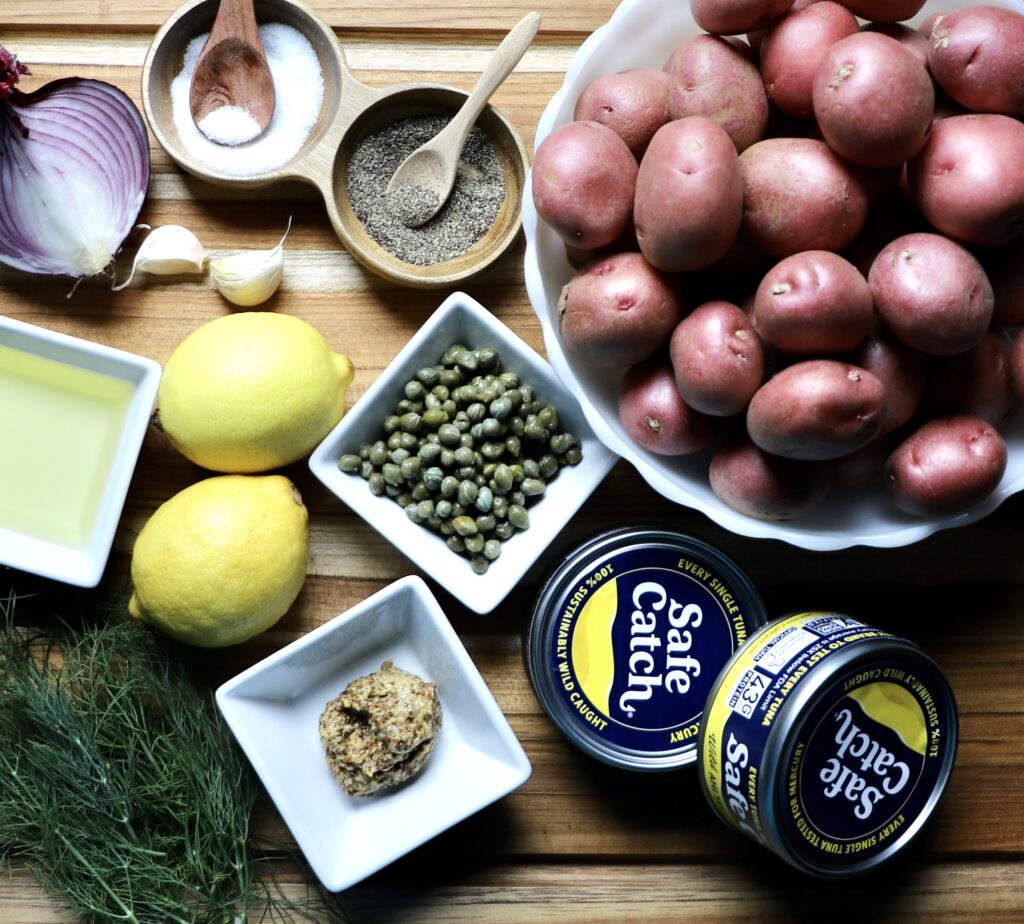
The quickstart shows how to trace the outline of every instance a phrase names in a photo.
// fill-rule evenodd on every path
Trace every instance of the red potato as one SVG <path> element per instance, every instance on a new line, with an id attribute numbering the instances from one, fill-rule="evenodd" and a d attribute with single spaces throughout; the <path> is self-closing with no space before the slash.
<path id="1" fill-rule="evenodd" d="M 938 355 L 951 355 L 969 350 L 981 341 L 992 319 L 994 301 L 992 288 L 980 263 L 962 246 L 940 235 L 928 233 L 916 233 L 897 238 L 881 251 L 872 265 L 868 278 L 876 309 L 889 330 L 902 341 L 923 352 Z"/>
<path id="2" fill-rule="evenodd" d="M 995 247 L 1009 242 L 1024 229 L 1024 124 L 1007 116 L 971 114 L 947 118 L 935 123 L 928 141 L 920 153 L 908 163 L 907 177 L 913 201 L 927 220 L 939 231 L 964 242 L 984 247 Z"/>
<path id="3" fill-rule="evenodd" d="M 1007 449 L 1002 437 L 992 425 L 978 418 L 967 415 L 957 415 L 928 421 L 894 450 L 886 465 L 885 478 L 892 501 L 900 510 L 916 516 L 934 516 L 955 514 L 970 509 L 990 495 L 1001 481 L 1007 462 Z"/>
<path id="4" fill-rule="evenodd" d="M 819 359 L 804 361 L 785 368 L 761 387 L 751 400 L 747 413 L 747 430 L 754 443 L 767 452 L 789 458 L 813 461 L 835 459 L 859 449 L 877 436 L 884 417 L 886 398 L 883 382 L 865 370 L 840 361 Z"/>
<path id="5" fill-rule="evenodd" d="M 667 61 L 664 68 L 672 80 L 669 98 L 670 118 L 678 119 L 690 116 L 704 116 L 718 123 L 729 135 L 738 151 L 742 151 L 763 137 L 768 117 L 768 102 L 758 69 L 746 54 L 724 39 L 708 35 L 700 35 L 683 41 Z"/>
<path id="6" fill-rule="evenodd" d="M 652 69 L 634 69 L 597 78 L 586 87 L 577 101 L 573 117 L 575 121 L 595 121 L 604 124 L 620 136 L 639 163 L 655 132 L 669 120 L 668 100 L 672 79 L 663 71 Z"/>
<path id="7" fill-rule="evenodd" d="M 869 22 L 862 27 L 862 31 L 875 32 L 888 36 L 901 44 L 917 58 L 924 67 L 929 68 L 929 42 L 925 34 L 917 29 L 898 23 L 889 23 Z"/>
<path id="8" fill-rule="evenodd" d="M 582 249 L 594 249 L 610 244 L 623 233 L 631 219 L 638 165 L 625 142 L 607 126 L 594 121 L 578 121 L 560 126 L 544 139 L 537 149 L 531 174 L 534 203 L 541 218 L 548 223 L 565 242 Z"/>
<path id="9" fill-rule="evenodd" d="M 729 416 L 742 412 L 764 380 L 765 364 L 763 347 L 747 316 L 735 305 L 722 301 L 712 301 L 700 306 L 680 322 L 670 339 L 670 356 L 678 390 L 687 404 L 699 411 L 714 416 Z"/>
<path id="10" fill-rule="evenodd" d="M 887 399 L 879 434 L 884 435 L 902 426 L 912 418 L 921 404 L 926 386 L 927 362 L 924 354 L 910 347 L 892 335 L 877 317 L 870 334 L 848 358 L 850 363 L 866 370 L 876 376 L 883 384 Z"/>
<path id="11" fill-rule="evenodd" d="M 838 3 L 824 0 L 799 10 L 791 11 L 771 25 L 765 34 L 760 53 L 760 68 L 768 97 L 779 110 L 791 116 L 804 119 L 813 117 L 812 89 L 816 69 L 834 43 L 858 32 L 858 23 L 854 15 Z"/>
<path id="12" fill-rule="evenodd" d="M 567 349 L 589 365 L 604 368 L 632 365 L 647 358 L 663 346 L 683 315 L 683 301 L 672 280 L 651 267 L 639 253 L 623 253 L 593 263 L 573 277 L 562 290 L 558 306 L 559 333 Z"/>
<path id="13" fill-rule="evenodd" d="M 796 519 L 807 514 L 820 504 L 827 494 L 829 483 L 825 470 L 820 466 L 768 454 L 748 440 L 725 444 L 716 451 L 710 464 L 709 479 L 712 490 L 719 499 L 737 511 L 760 520 L 781 521 Z"/>
<path id="14" fill-rule="evenodd" d="M 660 455 L 677 456 L 697 452 L 707 447 L 718 433 L 718 422 L 694 410 L 687 405 L 677 390 L 671 364 L 662 353 L 628 369 L 621 383 L 618 400 L 619 418 L 627 436 L 638 445 Z"/>
<path id="15" fill-rule="evenodd" d="M 895 166 L 914 156 L 923 148 L 931 129 L 935 103 L 934 89 L 926 68 L 910 51 L 894 39 L 877 32 L 859 32 L 833 44 L 817 68 L 813 85 L 813 105 L 815 117 L 828 145 L 841 156 L 859 165 L 877 168 Z"/>
<path id="16" fill-rule="evenodd" d="M 930 69 L 937 84 L 952 98 L 970 110 L 983 113 L 998 113 L 1018 118 L 1024 117 L 1024 15 L 1009 9 L 987 5 L 968 7 L 936 18 L 928 35 Z"/>
<path id="17" fill-rule="evenodd" d="M 989 331 L 977 346 L 965 352 L 952 356 L 932 358 L 928 369 L 927 406 L 935 415 L 970 414 L 996 426 L 1019 405 L 1011 380 L 1011 341 L 1001 332 Z"/>
<path id="18" fill-rule="evenodd" d="M 791 139 L 767 139 L 750 147 L 740 155 L 740 167 L 743 183 L 743 231 L 753 244 L 769 255 L 780 258 L 808 250 L 839 250 L 851 243 L 863 227 L 868 211 L 868 198 L 862 181 L 850 166 L 836 155 L 821 140 Z"/>
<path id="19" fill-rule="evenodd" d="M 843 4 L 855 14 L 863 19 L 881 22 L 899 22 L 908 20 L 917 14 L 924 7 L 926 0 L 843 0 Z"/>
<path id="20" fill-rule="evenodd" d="M 755 31 L 766 26 L 773 20 L 784 14 L 793 4 L 793 0 L 690 0 L 691 11 L 695 21 L 701 28 L 710 33 L 720 35 L 735 35 Z"/>
<path id="21" fill-rule="evenodd" d="M 718 124 L 707 118 L 695 116 L 674 121 L 662 127 L 653 138 L 641 164 L 637 178 L 634 212 L 637 239 L 644 257 L 658 269 L 674 272 L 702 269 L 723 257 L 733 244 L 741 223 L 743 197 L 738 156 L 730 138 Z"/>
<path id="22" fill-rule="evenodd" d="M 781 261 L 766 274 L 756 293 L 753 316 L 755 328 L 762 337 L 774 346 L 786 352 L 804 354 L 840 352 L 851 349 L 863 340 L 871 327 L 874 311 L 871 292 L 866 280 L 852 264 L 833 252 L 817 250 L 796 254 Z"/>

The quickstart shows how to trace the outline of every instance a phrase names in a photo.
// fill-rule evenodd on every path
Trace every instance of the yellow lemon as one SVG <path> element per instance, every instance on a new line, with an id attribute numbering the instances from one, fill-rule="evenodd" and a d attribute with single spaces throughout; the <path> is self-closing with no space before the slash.
<path id="1" fill-rule="evenodd" d="M 309 557 L 307 511 L 295 486 L 284 476 L 214 476 L 184 489 L 159 507 L 137 537 L 130 566 L 134 592 L 129 602 L 129 614 L 155 626 L 181 642 L 204 647 L 218 647 L 240 643 L 268 629 L 288 610 L 304 583 Z"/>
<path id="2" fill-rule="evenodd" d="M 346 389 L 353 379 L 353 368 L 347 357 L 333 352 L 317 329 L 296 317 L 264 312 L 243 312 L 221 317 L 203 325 L 181 342 L 166 363 L 157 398 L 159 423 L 174 446 L 192 461 L 213 471 L 236 473 L 262 472 L 294 462 L 311 452 L 343 416 Z"/>

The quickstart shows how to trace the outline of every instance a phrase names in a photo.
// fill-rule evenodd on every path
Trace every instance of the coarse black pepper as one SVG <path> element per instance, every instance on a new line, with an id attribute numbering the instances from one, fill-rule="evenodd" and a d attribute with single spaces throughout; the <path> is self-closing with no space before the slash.
<path id="1" fill-rule="evenodd" d="M 357 144 L 350 159 L 347 172 L 348 196 L 356 216 L 373 239 L 393 255 L 410 264 L 431 265 L 451 260 L 468 251 L 493 226 L 505 197 L 504 177 L 494 148 L 485 132 L 476 126 L 472 129 L 463 149 L 451 195 L 434 218 L 417 227 L 409 227 L 437 200 L 431 200 L 432 193 L 419 186 L 400 187 L 389 195 L 385 190 L 396 169 L 407 156 L 442 130 L 451 119 L 447 116 L 416 116 L 400 120 L 368 135 Z"/>

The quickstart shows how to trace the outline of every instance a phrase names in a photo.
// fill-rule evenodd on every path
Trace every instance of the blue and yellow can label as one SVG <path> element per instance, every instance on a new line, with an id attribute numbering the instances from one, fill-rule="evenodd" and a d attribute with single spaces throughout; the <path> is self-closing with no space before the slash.
<path id="1" fill-rule="evenodd" d="M 798 867 L 822 873 L 865 867 L 921 826 L 946 782 L 956 744 L 956 721 L 946 680 L 928 659 L 900 655 L 887 634 L 841 615 L 813 613 L 784 618 L 763 630 L 724 672 L 709 710 L 701 751 L 701 768 L 707 796 L 722 819 L 777 852 Z M 854 645 L 866 656 L 845 657 Z"/>
<path id="2" fill-rule="evenodd" d="M 556 674 L 555 690 L 580 725 L 613 747 L 649 754 L 669 754 L 695 745 L 707 696 L 721 667 L 747 638 L 749 621 L 742 594 L 726 573 L 705 560 L 668 547 L 619 550 L 594 563 L 561 597 L 548 640 L 548 666 Z"/>

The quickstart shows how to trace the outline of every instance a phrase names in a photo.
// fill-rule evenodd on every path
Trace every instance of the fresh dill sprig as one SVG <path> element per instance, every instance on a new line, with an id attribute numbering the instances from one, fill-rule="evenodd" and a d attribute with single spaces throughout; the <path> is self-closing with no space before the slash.
<path id="1" fill-rule="evenodd" d="M 126 619 L 110 618 L 74 629 L 65 624 L 31 632 L 14 626 L 15 594 L 0 597 L 0 858 L 22 857 L 46 889 L 58 895 L 86 921 L 137 924 L 238 924 L 245 921 L 344 921 L 337 899 L 312 889 L 298 898 L 289 898 L 273 879 L 259 875 L 266 861 L 253 853 L 248 824 L 260 786 L 208 695 L 201 694 L 151 631 Z M 302 865 L 295 851 L 288 850 L 288 860 Z"/>

